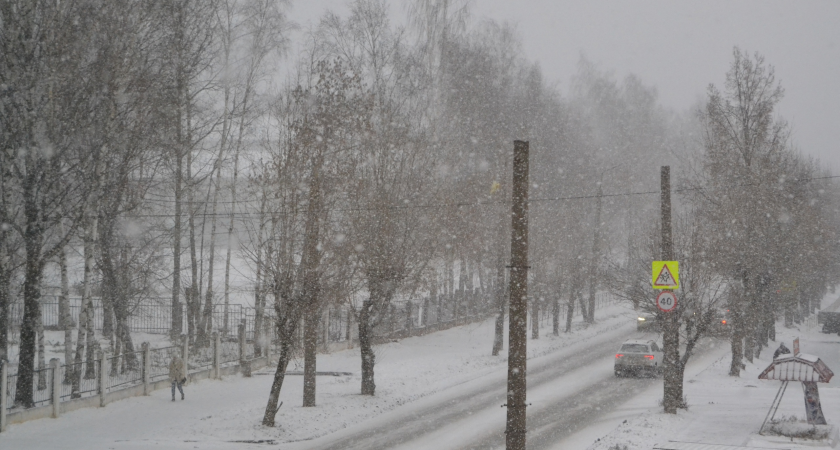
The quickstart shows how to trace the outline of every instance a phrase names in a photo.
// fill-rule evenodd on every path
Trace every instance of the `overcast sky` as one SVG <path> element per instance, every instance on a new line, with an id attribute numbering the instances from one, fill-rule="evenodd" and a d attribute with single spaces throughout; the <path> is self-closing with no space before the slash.
<path id="1" fill-rule="evenodd" d="M 773 67 L 786 93 L 777 112 L 791 124 L 793 142 L 802 152 L 819 158 L 836 173 L 840 173 L 840 0 L 803 0 L 791 1 L 745 0 L 660 1 L 648 0 L 581 1 L 535 0 L 473 0 L 473 22 L 484 17 L 516 24 L 528 59 L 540 62 L 546 81 L 555 82 L 564 94 L 582 53 L 603 70 L 612 71 L 619 80 L 631 72 L 639 75 L 646 84 L 657 87 L 662 105 L 683 111 L 702 99 L 710 82 L 722 87 L 731 59 L 734 45 L 751 53 L 760 52 Z M 341 14 L 347 11 L 348 0 L 296 0 L 290 15 L 298 24 L 314 23 L 328 7 Z M 403 0 L 392 0 L 392 16 L 404 20 Z"/>

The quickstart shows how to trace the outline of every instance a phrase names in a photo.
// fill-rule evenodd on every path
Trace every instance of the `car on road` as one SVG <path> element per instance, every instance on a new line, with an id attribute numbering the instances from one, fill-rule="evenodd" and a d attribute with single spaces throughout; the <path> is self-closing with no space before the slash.
<path id="1" fill-rule="evenodd" d="M 724 311 L 715 311 L 713 316 L 709 325 L 708 334 L 709 336 L 721 338 L 728 338 L 731 331 L 731 325 L 729 325 L 729 310 Z"/>
<path id="2" fill-rule="evenodd" d="M 621 377 L 629 375 L 638 375 L 655 376 L 661 373 L 662 369 L 663 353 L 658 344 L 654 340 L 636 339 L 631 339 L 624 342 L 615 356 L 614 369 L 616 377 Z"/>
<path id="3" fill-rule="evenodd" d="M 644 313 L 637 316 L 637 331 L 646 332 L 661 332 L 660 324 L 655 314 L 650 314 Z"/>

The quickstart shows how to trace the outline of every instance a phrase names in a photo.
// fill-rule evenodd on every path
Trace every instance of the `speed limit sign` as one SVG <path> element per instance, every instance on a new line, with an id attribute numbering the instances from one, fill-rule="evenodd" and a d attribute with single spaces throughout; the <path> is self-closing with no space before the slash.
<path id="1" fill-rule="evenodd" d="M 676 306 L 677 301 L 676 297 L 674 293 L 669 291 L 663 291 L 657 296 L 656 300 L 656 304 L 659 309 L 664 312 L 670 312 L 674 310 Z"/>

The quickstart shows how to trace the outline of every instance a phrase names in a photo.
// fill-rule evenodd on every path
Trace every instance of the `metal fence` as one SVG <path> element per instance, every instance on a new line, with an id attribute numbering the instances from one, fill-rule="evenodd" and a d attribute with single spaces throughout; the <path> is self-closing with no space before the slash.
<path id="1" fill-rule="evenodd" d="M 197 346 L 190 349 L 189 353 L 188 370 L 199 370 L 208 368 L 213 366 L 214 360 L 214 349 L 212 345 L 207 346 Z"/>
<path id="2" fill-rule="evenodd" d="M 51 366 L 43 369 L 35 370 L 33 374 L 33 399 L 34 406 L 39 406 L 50 403 L 52 394 L 52 384 L 53 370 Z M 5 392 L 7 396 L 7 409 L 11 410 L 18 407 L 15 403 L 15 398 L 17 390 L 18 373 L 13 374 L 8 374 L 7 386 L 5 388 Z"/>
<path id="3" fill-rule="evenodd" d="M 17 380 L 17 374 L 8 374 L 7 382 L 7 386 L 1 387 L 2 391 L 0 394 L 6 395 L 6 400 L 5 405 L 7 405 L 7 409 L 12 409 L 14 406 L 14 402 L 16 390 Z"/>
<path id="4" fill-rule="evenodd" d="M 86 361 L 61 366 L 62 375 L 61 393 L 60 397 L 62 400 L 88 397 L 98 394 L 99 359 L 93 359 L 90 364 Z"/>
<path id="5" fill-rule="evenodd" d="M 108 367 L 110 367 L 107 386 L 109 391 L 117 390 L 124 387 L 137 385 L 143 383 L 143 351 L 138 351 L 115 356 L 108 357 Z"/>
<path id="6" fill-rule="evenodd" d="M 157 381 L 167 378 L 169 375 L 169 364 L 174 356 L 181 356 L 182 348 L 178 346 L 172 346 L 150 350 L 150 381 Z"/>
<path id="7" fill-rule="evenodd" d="M 129 312 L 128 326 L 131 331 L 155 334 L 168 334 L 172 327 L 172 316 L 173 310 L 169 298 L 150 298 L 133 305 Z M 225 336 L 235 337 L 237 332 L 237 325 L 243 319 L 249 319 L 249 331 L 253 337 L 253 319 L 255 314 L 252 308 L 248 308 L 238 304 L 228 304 L 226 314 L 224 304 L 214 304 L 211 317 L 211 329 Z M 61 323 L 60 305 L 56 296 L 45 295 L 40 304 L 43 323 L 45 329 L 60 329 Z M 18 301 L 9 304 L 9 326 L 12 331 L 18 331 L 22 322 L 24 309 L 23 303 Z M 105 315 L 100 299 L 93 298 L 93 319 L 94 329 L 98 331 L 104 329 Z M 81 310 L 81 298 L 72 296 L 69 300 L 69 312 L 73 324 L 77 324 Z M 181 304 L 182 330 L 187 330 L 187 316 Z"/>

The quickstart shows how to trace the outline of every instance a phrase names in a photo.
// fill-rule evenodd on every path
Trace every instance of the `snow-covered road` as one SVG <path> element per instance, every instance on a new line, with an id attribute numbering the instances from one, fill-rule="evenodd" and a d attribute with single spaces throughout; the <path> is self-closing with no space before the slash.
<path id="1" fill-rule="evenodd" d="M 498 370 L 470 383 L 453 387 L 357 427 L 352 432 L 342 432 L 310 442 L 281 447 L 331 450 L 388 448 L 425 449 L 493 448 L 497 445 L 504 446 L 505 408 L 506 370 L 501 366 Z M 587 424 L 585 416 L 605 412 L 607 405 L 620 403 L 626 398 L 653 383 L 662 383 L 656 379 L 615 379 L 612 372 L 612 356 L 619 343 L 634 333 L 631 327 L 623 326 L 590 340 L 529 362 L 528 376 L 529 426 L 529 442 L 540 441 L 534 435 L 540 436 L 548 443 Z"/>
<path id="2" fill-rule="evenodd" d="M 637 333 L 622 327 L 581 344 L 585 349 L 577 348 L 559 352 L 531 362 L 528 377 L 528 447 L 534 449 L 560 448 L 558 443 L 608 416 L 613 427 L 622 420 L 633 417 L 638 411 L 617 409 L 632 399 L 646 407 L 654 406 L 661 396 L 662 378 L 614 378 L 612 360 L 617 342 Z M 477 383 L 457 389 L 457 395 L 443 392 L 426 399 L 424 407 L 412 406 L 403 414 L 397 412 L 355 428 L 353 432 L 341 433 L 314 441 L 280 448 L 332 450 L 345 449 L 401 449 L 405 450 L 440 449 L 487 449 L 504 448 L 505 409 L 499 406 L 504 403 L 505 379 L 494 374 L 492 383 Z M 704 346 L 695 357 L 698 364 L 690 364 L 690 371 L 704 367 L 718 357 L 719 351 L 707 358 L 708 346 Z"/>

